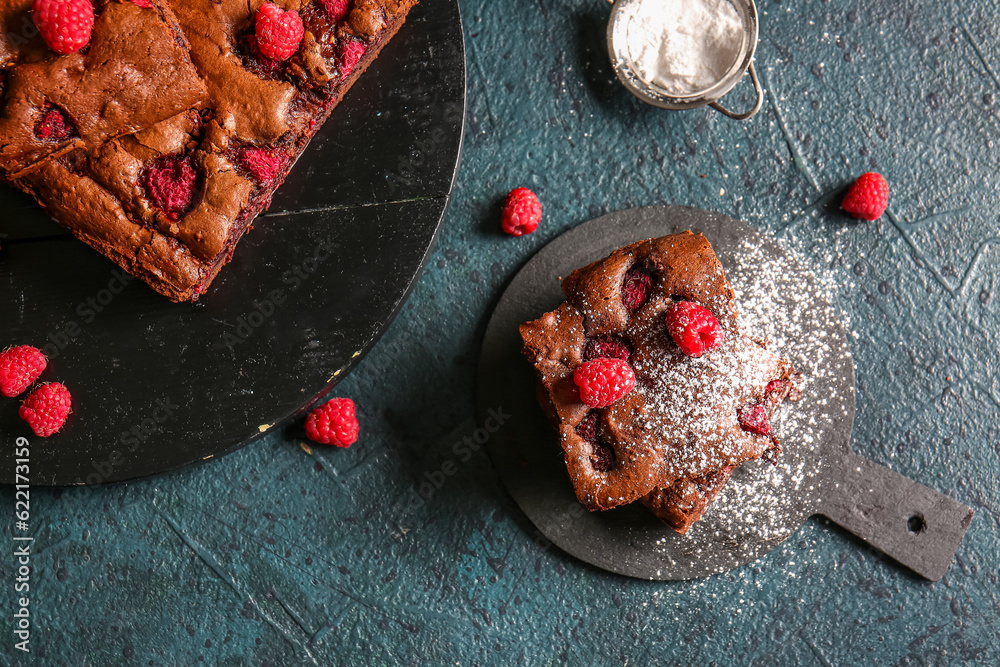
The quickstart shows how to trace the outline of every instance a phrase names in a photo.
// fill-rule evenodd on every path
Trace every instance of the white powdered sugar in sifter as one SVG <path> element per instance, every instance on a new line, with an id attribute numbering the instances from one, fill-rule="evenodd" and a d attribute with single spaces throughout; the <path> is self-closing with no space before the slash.
<path id="1" fill-rule="evenodd" d="M 607 0 L 613 4 L 607 32 L 609 55 L 616 74 L 628 90 L 643 101 L 660 108 L 680 110 L 708 105 L 729 117 L 738 120 L 748 120 L 760 110 L 763 99 L 763 92 L 753 66 L 753 60 L 758 38 L 757 12 L 753 0 Z M 756 101 L 752 109 L 744 113 L 735 113 L 722 106 L 718 100 L 732 89 L 747 71 L 750 75 L 756 94 Z"/>

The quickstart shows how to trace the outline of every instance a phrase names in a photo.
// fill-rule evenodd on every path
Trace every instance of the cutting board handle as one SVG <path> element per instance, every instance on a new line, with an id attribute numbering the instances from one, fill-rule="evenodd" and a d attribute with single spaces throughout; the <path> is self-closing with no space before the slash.
<path id="1" fill-rule="evenodd" d="M 905 477 L 864 457 L 848 452 L 836 465 L 841 471 L 830 477 L 838 481 L 831 490 L 824 490 L 824 501 L 820 513 L 905 566 L 929 580 L 937 581 L 945 574 L 972 520 L 974 510 L 955 500 Z"/>

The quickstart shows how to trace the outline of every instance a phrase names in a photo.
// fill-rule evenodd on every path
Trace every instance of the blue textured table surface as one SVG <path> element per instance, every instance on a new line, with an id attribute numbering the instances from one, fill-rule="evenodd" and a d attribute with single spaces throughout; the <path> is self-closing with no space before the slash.
<path id="1" fill-rule="evenodd" d="M 297 440 L 276 435 L 218 461 L 165 478 L 107 488 L 33 491 L 32 656 L 36 664 L 526 664 L 996 664 L 1000 659 L 1000 436 L 1000 363 L 998 359 L 1000 215 L 1000 23 L 998 2 L 765 0 L 759 3 L 761 36 L 756 62 L 767 92 L 763 111 L 751 122 L 735 123 L 708 109 L 672 113 L 644 107 L 614 81 L 603 45 L 607 5 L 597 0 L 463 1 L 469 66 L 469 112 L 463 165 L 439 245 L 415 293 L 382 341 L 336 391 L 358 402 L 363 436 L 351 450 L 302 448 Z M 976 516 L 950 572 L 936 585 L 917 579 L 838 529 L 815 519 L 755 565 L 687 584 L 643 582 L 596 571 L 536 542 L 481 451 L 457 468 L 424 503 L 415 490 L 453 457 L 452 444 L 476 432 L 472 393 L 476 356 L 487 318 L 506 281 L 537 249 L 565 230 L 606 211 L 656 203 L 684 204 L 719 210 L 778 237 L 839 285 L 836 302 L 853 331 L 859 387 L 854 450 L 975 507 Z M 893 187 L 890 212 L 874 224 L 852 222 L 836 212 L 840 192 L 856 175 L 871 168 L 885 174 Z M 516 185 L 534 188 L 545 204 L 545 219 L 536 234 L 516 240 L 499 234 L 498 203 Z M 13 559 L 2 562 L 4 609 L 12 609 Z M 0 662 L 26 662 L 7 633 Z M 726 100 L 734 107 L 750 104 L 745 80 Z"/>

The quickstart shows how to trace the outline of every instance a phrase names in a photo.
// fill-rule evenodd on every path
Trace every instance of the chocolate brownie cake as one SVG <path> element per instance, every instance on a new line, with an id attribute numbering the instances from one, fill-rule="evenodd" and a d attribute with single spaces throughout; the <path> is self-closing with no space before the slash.
<path id="1" fill-rule="evenodd" d="M 149 8 L 117 0 L 97 0 L 96 17 L 89 46 L 77 53 L 59 56 L 47 46 L 31 19 L 32 0 L 0 0 L 0 180 L 21 178 L 42 160 L 79 149 L 90 150 L 113 138 L 135 132 L 203 103 L 207 91 L 190 60 L 188 43 L 163 0 L 155 0 Z"/>
<path id="2" fill-rule="evenodd" d="M 300 12 L 305 34 L 293 57 L 279 62 L 263 56 L 255 41 L 255 14 L 264 2 L 256 0 L 168 0 L 191 47 L 191 57 L 209 90 L 201 109 L 184 112 L 147 129 L 88 151 L 78 151 L 47 160 L 17 182 L 80 238 L 173 301 L 195 300 L 202 294 L 234 252 L 237 243 L 258 213 L 266 207 L 298 157 L 346 92 L 399 29 L 417 0 L 291 0 L 279 3 L 285 9 Z"/>
<path id="3" fill-rule="evenodd" d="M 638 242 L 573 273 L 562 282 L 567 302 L 539 319 L 520 325 L 525 354 L 538 370 L 542 405 L 558 425 L 565 462 L 579 500 L 591 510 L 605 510 L 642 499 L 668 524 L 683 530 L 697 519 L 725 483 L 732 468 L 750 460 L 779 455 L 780 446 L 767 421 L 772 408 L 794 392 L 794 368 L 744 332 L 739 324 L 734 295 L 708 241 L 701 235 L 686 233 Z M 588 359 L 613 356 L 626 360 L 635 374 L 635 389 L 613 404 L 598 410 L 583 404 L 572 375 Z M 665 315 L 678 302 L 699 304 L 714 314 L 722 333 L 720 345 L 697 358 L 686 355 L 667 331 Z"/>

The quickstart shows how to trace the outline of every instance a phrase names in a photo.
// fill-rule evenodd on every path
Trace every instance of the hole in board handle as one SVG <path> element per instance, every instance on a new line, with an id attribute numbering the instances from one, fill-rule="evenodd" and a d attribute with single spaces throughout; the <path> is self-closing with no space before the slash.
<path id="1" fill-rule="evenodd" d="M 925 531 L 927 527 L 924 517 L 918 514 L 914 514 L 907 521 L 907 529 L 912 533 L 919 534 Z"/>

